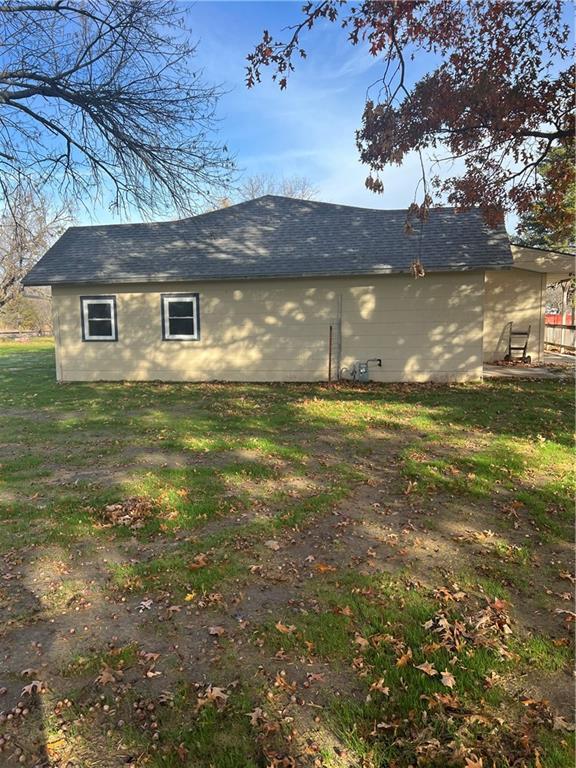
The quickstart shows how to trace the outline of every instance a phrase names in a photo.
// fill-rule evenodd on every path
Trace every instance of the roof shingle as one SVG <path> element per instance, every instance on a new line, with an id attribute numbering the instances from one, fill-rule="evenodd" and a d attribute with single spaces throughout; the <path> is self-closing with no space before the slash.
<path id="1" fill-rule="evenodd" d="M 403 231 L 407 211 L 368 209 L 273 196 L 266 196 L 237 205 L 178 221 L 69 228 L 29 273 L 24 281 L 26 285 L 235 279 L 334 275 L 339 276 L 384 274 L 409 271 L 412 258 L 420 251 L 426 271 L 448 271 L 508 267 L 512 266 L 511 248 L 504 226 L 494 229 L 487 228 L 478 210 L 457 213 L 451 208 L 433 208 L 423 230 L 421 249 L 418 232 L 408 235 Z"/>

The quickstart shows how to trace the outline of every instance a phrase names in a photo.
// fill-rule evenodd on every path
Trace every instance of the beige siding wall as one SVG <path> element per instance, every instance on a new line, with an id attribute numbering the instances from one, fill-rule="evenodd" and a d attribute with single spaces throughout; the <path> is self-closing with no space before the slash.
<path id="1" fill-rule="evenodd" d="M 381 356 L 384 367 L 372 369 L 374 379 L 386 381 L 461 380 L 481 377 L 482 351 L 482 310 L 484 275 L 480 272 L 432 274 L 418 280 L 405 276 L 387 276 L 378 278 L 277 280 L 58 287 L 53 288 L 58 372 L 60 380 L 207 380 L 258 381 L 323 380 L 327 379 L 329 326 L 334 325 L 334 375 L 338 364 L 348 366 L 355 360 Z M 160 298 L 162 292 L 198 292 L 200 297 L 201 337 L 199 341 L 161 341 Z M 118 342 L 81 342 L 80 295 L 116 294 L 119 334 Z"/>
<path id="2" fill-rule="evenodd" d="M 546 284 L 546 274 L 513 268 L 509 270 L 495 271 L 487 271 L 485 283 L 484 338 L 484 361 L 489 362 L 503 359 L 508 350 L 509 326 L 510 321 L 516 330 L 526 330 L 531 324 L 531 332 L 528 349 L 533 361 L 540 360 L 543 352 L 544 292 Z"/>

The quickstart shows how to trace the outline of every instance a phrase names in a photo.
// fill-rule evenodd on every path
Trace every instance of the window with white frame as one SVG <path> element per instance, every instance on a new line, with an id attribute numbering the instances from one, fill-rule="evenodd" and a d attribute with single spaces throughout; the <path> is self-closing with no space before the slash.
<path id="1" fill-rule="evenodd" d="M 116 307 L 116 296 L 80 296 L 81 306 L 82 336 L 83 341 L 117 341 L 118 337 L 118 333 Z"/>
<path id="2" fill-rule="evenodd" d="M 162 340 L 199 340 L 199 310 L 198 293 L 190 294 L 161 294 Z"/>

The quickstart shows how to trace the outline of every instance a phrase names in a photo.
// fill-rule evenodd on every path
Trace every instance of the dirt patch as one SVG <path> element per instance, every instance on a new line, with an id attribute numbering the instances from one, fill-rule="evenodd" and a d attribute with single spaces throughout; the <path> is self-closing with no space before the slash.
<path id="1" fill-rule="evenodd" d="M 187 467 L 208 467 L 215 468 L 238 462 L 263 462 L 263 456 L 257 450 L 237 448 L 230 450 L 203 452 L 204 451 L 173 451 L 151 450 L 146 447 L 132 446 L 123 449 L 118 457 L 118 461 L 125 465 L 132 466 L 136 463 L 144 467 L 164 468 L 175 469 Z"/>
<path id="2" fill-rule="evenodd" d="M 318 658 L 304 645 L 286 652 L 270 650 L 263 639 L 263 626 L 288 638 L 302 617 L 321 616 L 326 607 L 310 598 L 310 590 L 332 574 L 392 577 L 407 590 L 418 590 L 430 594 L 441 588 L 460 589 L 472 600 L 493 601 L 496 597 L 482 586 L 489 579 L 504 585 L 508 568 L 513 576 L 520 546 L 530 542 L 538 548 L 528 583 L 521 585 L 511 576 L 508 584 L 513 634 L 526 637 L 536 628 L 551 638 L 566 641 L 565 614 L 557 613 L 568 585 L 560 575 L 571 568 L 568 553 L 557 545 L 537 544 L 538 536 L 528 521 L 498 514 L 492 501 L 472 501 L 439 493 L 422 496 L 414 492 L 402 475 L 399 456 L 403 445 L 386 437 L 373 442 L 370 456 L 356 462 L 366 479 L 343 502 L 289 530 L 277 529 L 272 547 L 234 532 L 263 511 L 256 509 L 148 542 L 131 541 L 94 545 L 88 542 L 71 549 L 26 548 L 9 552 L 2 564 L 4 624 L 0 707 L 6 714 L 18 706 L 31 679 L 46 685 L 54 700 L 75 696 L 75 704 L 86 717 L 104 698 L 122 723 L 135 716 L 127 703 L 140 697 L 152 706 L 182 686 L 217 684 L 229 694 L 239 682 L 267 692 L 268 700 L 300 729 L 293 738 L 304 755 L 314 741 L 339 753 L 342 767 L 355 765 L 337 735 L 316 719 L 336 691 L 361 705 L 364 700 L 361 654 L 350 665 Z M 170 554 L 177 556 L 183 540 L 201 541 L 214 532 L 231 534 L 219 555 L 241 557 L 244 568 L 241 575 L 204 593 L 175 597 L 170 587 L 170 574 L 165 574 L 167 586 L 135 594 L 112 589 L 111 567 L 148 563 L 153 568 L 155 556 Z M 572 680 L 565 671 L 550 673 L 538 672 L 513 680 L 511 695 L 549 701 L 553 711 L 568 719 L 572 714 Z M 142 519 L 139 499 L 129 499 L 108 509 L 111 524 L 129 525 Z M 101 745 L 106 766 L 125 764 L 131 753 Z M 32 736 L 42 743 L 42 719 L 17 731 L 24 746 Z M 313 480 L 304 476 L 295 492 L 316 491 Z M 100 723 L 107 724 L 107 715 L 99 709 Z M 153 452 L 156 461 L 169 455 Z"/>

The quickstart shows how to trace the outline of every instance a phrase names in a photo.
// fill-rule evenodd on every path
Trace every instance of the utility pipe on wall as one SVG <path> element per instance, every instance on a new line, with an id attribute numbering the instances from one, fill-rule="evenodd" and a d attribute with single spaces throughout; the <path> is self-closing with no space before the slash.
<path id="1" fill-rule="evenodd" d="M 328 383 L 331 383 L 332 379 L 332 358 L 333 336 L 333 326 L 334 325 L 330 324 L 329 329 L 329 339 L 328 362 Z"/>

